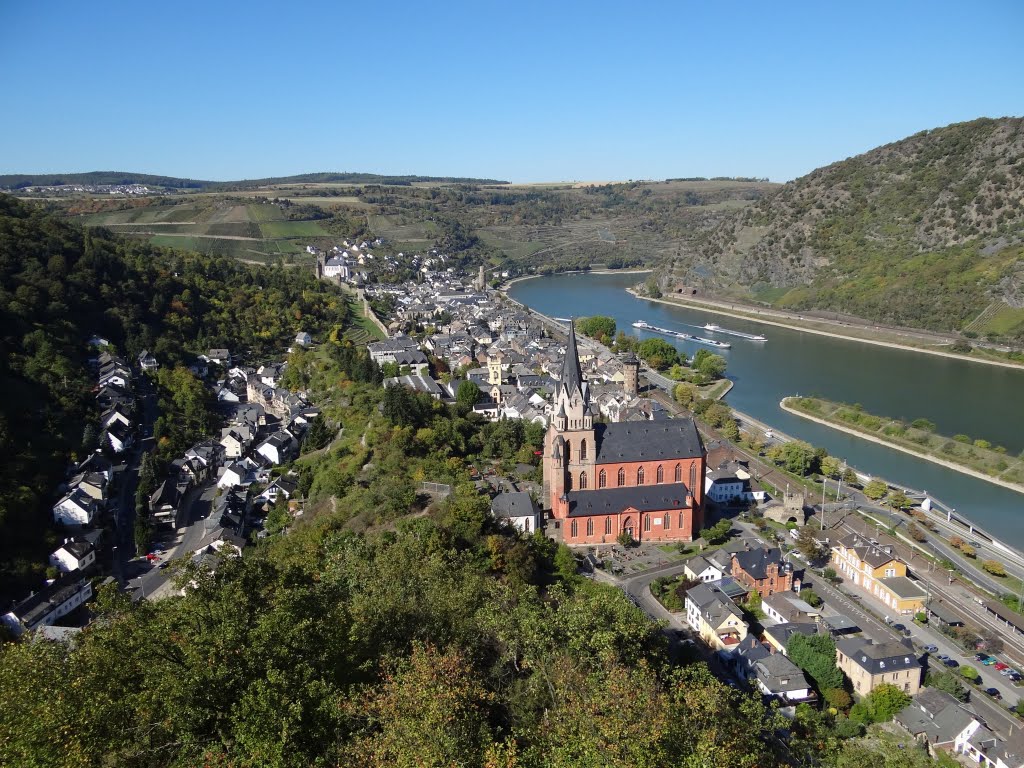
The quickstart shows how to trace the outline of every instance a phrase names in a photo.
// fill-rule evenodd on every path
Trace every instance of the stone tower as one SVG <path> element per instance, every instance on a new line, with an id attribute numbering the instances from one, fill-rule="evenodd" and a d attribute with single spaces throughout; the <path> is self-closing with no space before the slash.
<path id="1" fill-rule="evenodd" d="M 622 359 L 623 373 L 624 373 L 623 386 L 624 393 L 631 398 L 637 397 L 639 390 L 639 378 L 640 360 L 632 353 L 630 353 Z"/>
<path id="2" fill-rule="evenodd" d="M 484 266 L 480 264 L 478 275 L 476 282 L 476 289 L 483 292 L 486 286 L 486 282 Z"/>
<path id="3" fill-rule="evenodd" d="M 589 386 L 582 376 L 574 327 L 571 322 L 567 350 L 562 366 L 559 385 L 553 405 L 553 412 L 545 438 L 544 463 L 544 498 L 557 518 L 563 518 L 569 513 L 565 495 L 569 491 L 596 487 L 595 467 L 597 450 L 592 412 L 589 401 Z"/>
<path id="4" fill-rule="evenodd" d="M 502 362 L 503 356 L 500 350 L 492 354 L 488 354 L 487 369 L 488 367 L 488 382 L 490 386 L 500 386 L 502 383 Z"/>

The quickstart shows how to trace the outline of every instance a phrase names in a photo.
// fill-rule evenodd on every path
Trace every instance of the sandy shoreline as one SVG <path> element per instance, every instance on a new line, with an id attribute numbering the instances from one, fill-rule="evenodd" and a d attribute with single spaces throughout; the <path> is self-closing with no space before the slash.
<path id="1" fill-rule="evenodd" d="M 808 420 L 910 455 L 926 460 L 964 474 L 975 477 L 1020 493 L 1024 493 L 1024 486 L 1013 483 L 996 478 L 979 471 L 948 461 L 927 453 L 916 451 L 901 445 L 890 443 L 873 435 L 868 434 L 847 426 L 838 424 L 820 417 L 810 415 L 803 411 L 792 408 L 785 403 L 788 398 L 783 398 L 779 404 L 784 411 Z"/>
<path id="2" fill-rule="evenodd" d="M 516 283 L 527 280 L 544 277 L 551 277 L 560 275 L 581 274 L 647 274 L 653 271 L 652 269 L 626 269 L 618 270 L 605 269 L 601 270 L 576 270 L 546 275 L 526 275 L 515 278 L 503 284 L 498 290 L 507 294 L 507 289 Z"/>
<path id="3" fill-rule="evenodd" d="M 750 312 L 757 312 L 753 308 L 749 312 L 731 311 L 718 304 L 711 304 L 697 301 L 687 302 L 641 296 L 631 289 L 625 289 L 632 295 L 637 298 L 673 306 L 700 310 L 758 323 L 781 327 L 802 332 L 867 344 L 921 353 L 974 363 L 985 364 L 1014 369 L 1023 369 L 1024 365 L 1012 362 L 971 357 L 955 353 L 912 346 L 889 341 L 883 341 L 802 326 L 794 322 L 785 322 L 750 316 Z M 827 320 L 815 319 L 815 322 L 827 323 Z M 780 317 L 779 313 L 772 317 Z"/>

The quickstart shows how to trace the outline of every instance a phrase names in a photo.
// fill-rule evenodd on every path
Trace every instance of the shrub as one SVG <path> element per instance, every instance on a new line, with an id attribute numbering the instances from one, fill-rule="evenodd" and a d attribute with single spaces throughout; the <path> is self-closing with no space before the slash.
<path id="1" fill-rule="evenodd" d="M 963 544 L 960 548 L 961 553 L 966 557 L 971 558 L 976 558 L 976 553 L 975 548 L 968 544 Z"/>
<path id="2" fill-rule="evenodd" d="M 977 682 L 980 677 L 978 672 L 972 667 L 964 665 L 966 666 L 961 666 L 959 670 L 962 677 L 972 682 Z"/>
<path id="3" fill-rule="evenodd" d="M 800 598 L 813 607 L 818 607 L 822 605 L 823 601 L 814 591 L 809 588 L 805 588 L 800 591 Z"/>
<path id="4" fill-rule="evenodd" d="M 830 688 L 822 692 L 823 697 L 828 706 L 840 711 L 847 711 L 852 704 L 852 697 L 848 692 L 841 688 Z"/>
<path id="5" fill-rule="evenodd" d="M 928 623 L 928 618 L 926 613 L 922 611 L 915 613 L 914 620 L 919 623 L 924 624 Z"/>

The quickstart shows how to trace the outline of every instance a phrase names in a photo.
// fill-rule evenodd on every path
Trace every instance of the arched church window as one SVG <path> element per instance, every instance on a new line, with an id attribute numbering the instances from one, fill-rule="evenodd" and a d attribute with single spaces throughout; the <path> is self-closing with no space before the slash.
<path id="1" fill-rule="evenodd" d="M 593 518 L 587 518 L 587 524 L 586 528 L 587 532 L 587 536 L 593 536 L 594 530 Z"/>
<path id="2" fill-rule="evenodd" d="M 680 463 L 675 464 L 674 481 L 676 483 L 680 483 L 683 481 L 682 474 L 682 468 Z"/>
<path id="3" fill-rule="evenodd" d="M 664 482 L 664 470 L 662 465 L 658 465 L 656 472 L 656 483 L 660 484 Z"/>
<path id="4" fill-rule="evenodd" d="M 587 443 L 585 439 L 582 439 L 580 446 L 580 461 L 585 461 L 587 458 Z"/>
<path id="5" fill-rule="evenodd" d="M 605 470 L 600 470 L 598 478 L 599 488 L 605 488 L 607 484 L 607 476 Z"/>
<path id="6" fill-rule="evenodd" d="M 625 485 L 625 471 L 623 467 L 618 470 L 617 482 L 617 486 L 621 487 Z"/>
<path id="7" fill-rule="evenodd" d="M 697 478 L 696 474 L 697 470 L 695 462 L 690 462 L 689 483 L 689 489 L 691 494 L 695 494 Z"/>
<path id="8" fill-rule="evenodd" d="M 587 476 L 586 472 L 581 472 L 579 479 L 579 487 L 581 491 L 587 489 Z"/>
<path id="9" fill-rule="evenodd" d="M 637 471 L 637 485 L 643 485 L 645 481 L 645 472 L 643 467 L 640 467 Z"/>

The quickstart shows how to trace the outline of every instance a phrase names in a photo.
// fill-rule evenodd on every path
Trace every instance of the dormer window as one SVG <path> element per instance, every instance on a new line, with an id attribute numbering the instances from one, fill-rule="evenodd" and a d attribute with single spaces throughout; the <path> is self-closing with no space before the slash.
<path id="1" fill-rule="evenodd" d="M 879 663 L 879 667 L 882 669 L 886 668 L 885 667 L 885 663 L 884 661 L 880 661 Z"/>

